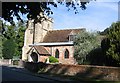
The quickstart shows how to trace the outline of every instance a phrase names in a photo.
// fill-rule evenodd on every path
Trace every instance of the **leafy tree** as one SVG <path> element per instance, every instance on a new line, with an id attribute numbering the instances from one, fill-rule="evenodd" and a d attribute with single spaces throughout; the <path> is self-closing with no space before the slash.
<path id="1" fill-rule="evenodd" d="M 100 32 L 100 35 L 105 35 L 109 32 L 109 28 L 106 28 L 104 31 Z"/>
<path id="2" fill-rule="evenodd" d="M 3 49 L 2 42 L 3 38 L 2 33 L 2 21 L 0 19 L 0 60 L 2 57 L 2 47 Z"/>
<path id="3" fill-rule="evenodd" d="M 11 59 L 13 55 L 14 57 L 15 54 L 16 49 L 17 51 L 16 47 L 17 49 L 17 44 L 15 42 L 16 33 L 14 27 L 15 29 L 15 27 L 11 25 L 12 26 L 6 25 L 6 27 L 4 27 L 5 31 L 4 30 L 4 35 L 2 35 L 3 37 L 3 42 L 2 40 L 3 47 L 2 51 L 3 55 L 3 58 L 7 59 Z"/>
<path id="4" fill-rule="evenodd" d="M 2 52 L 3 50 L 3 55 L 4 59 L 12 59 L 15 54 L 16 48 L 16 44 L 13 39 L 6 39 L 7 40 L 4 40 L 3 44 L 3 48 Z"/>
<path id="5" fill-rule="evenodd" d="M 1 36 L 3 37 L 3 41 L 2 43 L 3 45 L 2 44 L 3 48 L 3 55 L 1 55 L 5 58 L 12 58 L 13 56 L 17 56 L 21 58 L 22 52 L 22 48 L 24 40 L 24 36 L 25 26 L 25 22 L 24 24 L 20 22 L 18 22 L 16 26 L 11 25 L 7 25 L 3 24 L 4 25 L 2 29 L 4 28 L 4 31 L 0 34 L 3 34 Z M 10 53 L 10 55 L 6 53 L 9 51 Z"/>
<path id="6" fill-rule="evenodd" d="M 100 42 L 97 38 L 98 34 L 94 33 L 86 32 L 80 32 L 77 36 L 74 42 L 75 52 L 74 56 L 78 63 L 81 64 L 89 64 L 86 62 L 89 62 L 85 59 L 87 59 L 87 55 L 94 49 L 100 46 Z"/>
<path id="7" fill-rule="evenodd" d="M 40 12 L 49 14 L 53 14 L 53 13 L 50 7 L 48 6 L 51 5 L 55 7 L 57 7 L 57 3 L 53 2 L 3 2 L 2 5 L 2 18 L 3 18 L 7 21 L 8 21 L 13 24 L 14 24 L 13 20 L 13 16 L 16 16 L 17 18 L 17 20 L 19 20 L 23 21 L 20 16 L 19 13 L 25 14 L 29 14 L 27 16 L 28 18 L 37 19 L 37 17 L 40 13 Z M 79 8 L 86 9 L 86 6 L 85 5 L 89 2 L 91 1 L 89 0 L 85 1 L 87 2 L 80 0 L 82 2 L 74 2 L 73 0 L 69 0 L 69 2 L 64 2 L 66 5 L 66 7 L 70 8 L 71 6 L 75 11 L 75 13 L 77 13 L 77 9 L 76 5 L 78 5 L 81 7 Z M 58 3 L 62 4 L 63 2 L 61 0 L 60 1 L 58 0 Z M 42 18 L 41 16 L 40 18 Z"/>
<path id="8" fill-rule="evenodd" d="M 20 56 L 21 59 L 22 55 L 21 57 L 22 54 L 22 48 L 24 44 L 24 34 L 26 27 L 25 29 L 25 24 L 20 22 L 18 22 L 16 27 L 17 27 L 16 39 L 17 47 L 16 55 Z"/>
<path id="9" fill-rule="evenodd" d="M 2 48 L 3 50 L 2 41 L 2 35 L 0 33 L 0 60 L 2 57 Z"/>
<path id="10" fill-rule="evenodd" d="M 109 33 L 108 31 L 107 36 L 109 40 L 109 47 L 107 51 L 106 50 L 106 55 L 110 58 L 112 58 L 111 62 L 109 62 L 115 65 L 120 65 L 120 22 L 115 22 L 117 23 L 113 23 L 109 28 Z"/>

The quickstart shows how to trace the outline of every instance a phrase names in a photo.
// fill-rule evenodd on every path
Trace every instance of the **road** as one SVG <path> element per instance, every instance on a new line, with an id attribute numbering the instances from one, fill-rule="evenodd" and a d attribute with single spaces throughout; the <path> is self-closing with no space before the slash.
<path id="1" fill-rule="evenodd" d="M 57 81 L 48 79 L 46 78 L 44 78 L 32 75 L 33 74 L 25 73 L 20 72 L 25 70 L 22 70 L 22 67 L 21 69 L 19 68 L 6 66 L 2 66 L 2 82 L 7 81 L 27 81 L 25 82 L 30 81 L 28 82 L 34 81 L 35 82 L 40 81 L 44 82 L 43 81 L 45 82 L 50 81 L 48 82 L 53 82 L 54 81 L 55 83 L 59 83 Z"/>

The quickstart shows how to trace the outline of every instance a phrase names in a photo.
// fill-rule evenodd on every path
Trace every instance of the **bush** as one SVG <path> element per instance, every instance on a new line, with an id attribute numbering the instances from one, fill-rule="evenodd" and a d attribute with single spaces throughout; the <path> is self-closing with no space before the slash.
<path id="1" fill-rule="evenodd" d="M 98 34 L 94 32 L 80 32 L 76 37 L 74 41 L 74 49 L 75 47 L 74 57 L 78 63 L 79 64 L 89 64 L 89 63 L 86 59 L 88 54 L 93 50 L 99 47 L 100 47 L 100 39 L 97 38 L 99 38 L 99 34 Z"/>
<path id="2" fill-rule="evenodd" d="M 49 57 L 49 62 L 51 63 L 55 63 L 59 62 L 58 59 L 52 56 Z"/>
<path id="3" fill-rule="evenodd" d="M 19 60 L 13 60 L 13 65 L 19 65 Z"/>
<path id="4" fill-rule="evenodd" d="M 106 59 L 107 59 L 105 55 L 104 57 L 104 55 L 101 48 L 97 48 L 95 49 L 94 49 L 88 54 L 86 59 L 89 63 L 90 65 L 94 65 L 105 66 L 106 64 Z"/>

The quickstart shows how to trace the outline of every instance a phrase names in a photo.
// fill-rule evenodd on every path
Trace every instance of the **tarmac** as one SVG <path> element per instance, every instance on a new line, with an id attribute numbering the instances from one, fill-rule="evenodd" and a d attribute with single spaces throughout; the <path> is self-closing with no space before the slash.
<path id="1" fill-rule="evenodd" d="M 59 82 L 72 82 L 73 80 L 63 78 L 57 77 L 59 76 L 55 77 L 54 75 L 54 77 L 49 75 L 43 74 L 39 74 L 31 72 L 23 67 L 14 65 L 4 65 L 2 66 L 15 67 L 11 69 L 14 69 L 14 71 L 23 73 L 35 76 L 48 79 L 53 80 Z"/>

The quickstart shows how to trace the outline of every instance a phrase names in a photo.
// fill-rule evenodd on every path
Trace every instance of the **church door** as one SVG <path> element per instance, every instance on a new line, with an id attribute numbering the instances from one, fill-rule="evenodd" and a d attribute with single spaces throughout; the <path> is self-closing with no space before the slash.
<path id="1" fill-rule="evenodd" d="M 35 63 L 38 62 L 38 57 L 37 53 L 33 52 L 31 55 L 31 57 L 34 63 L 35 61 Z"/>

